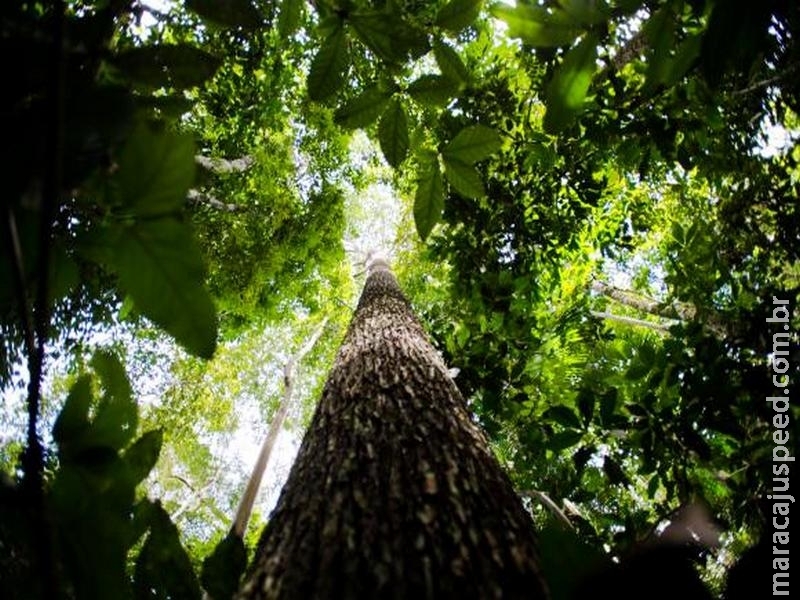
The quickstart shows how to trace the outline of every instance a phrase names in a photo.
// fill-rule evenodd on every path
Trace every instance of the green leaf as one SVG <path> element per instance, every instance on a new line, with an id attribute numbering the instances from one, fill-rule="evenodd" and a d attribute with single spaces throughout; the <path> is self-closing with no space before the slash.
<path id="1" fill-rule="evenodd" d="M 260 13 L 253 5 L 250 0 L 187 0 L 186 6 L 210 23 L 229 28 L 241 27 L 245 29 L 254 29 L 260 27 L 262 20 Z"/>
<path id="2" fill-rule="evenodd" d="M 609 427 L 612 423 L 618 400 L 618 393 L 616 389 L 611 389 L 603 394 L 600 399 L 600 418 L 602 423 L 605 427 Z"/>
<path id="3" fill-rule="evenodd" d="M 179 212 L 185 205 L 187 192 L 193 183 L 195 175 L 194 144 L 190 135 L 177 133 L 167 130 L 157 130 L 145 123 L 141 123 L 134 130 L 124 145 L 119 158 L 119 168 L 113 180 L 123 206 L 137 216 L 150 217 Z"/>
<path id="4" fill-rule="evenodd" d="M 460 85 L 466 84 L 469 79 L 469 72 L 456 51 L 448 45 L 436 39 L 433 47 L 435 59 L 439 68 L 444 76 L 452 80 Z"/>
<path id="5" fill-rule="evenodd" d="M 595 403 L 595 395 L 593 391 L 586 389 L 582 389 L 579 393 L 576 399 L 576 403 L 583 420 L 584 425 L 588 425 L 591 421 L 594 413 Z"/>
<path id="6" fill-rule="evenodd" d="M 154 466 L 159 456 L 163 440 L 163 434 L 161 430 L 153 430 L 146 433 L 142 436 L 125 452 L 124 459 L 128 466 L 133 480 L 137 483 L 142 481 L 150 472 Z"/>
<path id="7" fill-rule="evenodd" d="M 294 33 L 299 27 L 302 14 L 302 9 L 305 3 L 304 0 L 282 0 L 279 11 L 278 22 L 278 30 L 282 38 L 286 38 Z"/>
<path id="8" fill-rule="evenodd" d="M 444 206 L 444 184 L 437 157 L 434 155 L 432 160 L 424 164 L 420 165 L 417 182 L 417 188 L 413 210 L 416 228 L 420 236 L 423 240 L 427 238 L 433 228 L 440 219 Z"/>
<path id="9" fill-rule="evenodd" d="M 583 437 L 583 433 L 581 431 L 569 430 L 564 430 L 550 436 L 546 444 L 548 449 L 554 452 L 559 452 L 565 449 L 573 446 L 579 443 Z"/>
<path id="10" fill-rule="evenodd" d="M 508 36 L 518 38 L 534 47 L 554 47 L 571 45 L 582 32 L 575 21 L 562 11 L 555 10 L 548 12 L 542 8 L 517 3 L 514 7 L 503 4 L 494 4 L 490 9 L 491 14 L 508 25 Z"/>
<path id="11" fill-rule="evenodd" d="M 354 12 L 349 15 L 348 20 L 362 43 L 379 58 L 389 63 L 401 62 L 406 58 L 401 38 L 409 34 L 401 30 L 408 26 L 400 20 L 394 20 L 385 13 L 376 11 L 366 11 L 364 12 Z"/>
<path id="12" fill-rule="evenodd" d="M 169 87 L 177 89 L 185 89 L 199 86 L 214 75 L 222 61 L 204 51 L 187 44 L 147 46 L 131 48 L 120 53 L 111 59 L 113 64 L 134 82 L 154 88 Z"/>
<path id="13" fill-rule="evenodd" d="M 484 197 L 486 194 L 480 175 L 474 167 L 470 164 L 444 157 L 445 175 L 450 184 L 463 196 L 467 198 L 478 199 Z"/>
<path id="14" fill-rule="evenodd" d="M 89 410 L 92 402 L 91 383 L 91 376 L 84 375 L 79 377 L 71 387 L 65 403 L 53 426 L 53 438 L 59 447 L 63 447 L 79 439 L 85 432 L 89 426 Z"/>
<path id="15" fill-rule="evenodd" d="M 434 21 L 436 25 L 452 33 L 456 34 L 474 22 L 480 11 L 482 0 L 452 0 L 440 8 Z"/>
<path id="16" fill-rule="evenodd" d="M 572 409 L 564 405 L 556 405 L 547 409 L 541 419 L 555 422 L 564 427 L 568 427 L 576 429 L 583 427 L 579 418 Z"/>
<path id="17" fill-rule="evenodd" d="M 164 598 L 199 599 L 201 595 L 200 587 L 192 566 L 191 560 L 180 542 L 178 531 L 163 508 L 156 503 L 153 507 L 150 532 L 138 556 L 134 571 L 134 592 L 136 598 Z"/>
<path id="18" fill-rule="evenodd" d="M 343 25 L 339 21 L 337 25 L 325 39 L 311 63 L 308 79 L 308 89 L 309 97 L 315 101 L 323 101 L 341 88 L 344 83 L 349 60 L 346 37 Z"/>
<path id="19" fill-rule="evenodd" d="M 360 94 L 335 111 L 334 119 L 336 123 L 342 126 L 353 129 L 366 127 L 373 122 L 380 116 L 390 97 L 390 93 L 375 85 L 371 85 Z"/>
<path id="20" fill-rule="evenodd" d="M 242 539 L 230 531 L 216 546 L 212 554 L 203 561 L 201 579 L 204 589 L 215 600 L 228 600 L 238 590 L 241 577 L 247 567 L 247 553 Z"/>
<path id="21" fill-rule="evenodd" d="M 133 397 L 133 392 L 123 365 L 114 353 L 99 350 L 92 357 L 91 365 L 100 378 L 104 391 L 93 420 L 90 433 L 91 445 L 107 447 L 119 451 L 132 439 L 136 432 L 138 418 L 137 405 Z"/>
<path id="22" fill-rule="evenodd" d="M 113 266 L 119 276 L 121 287 L 130 294 L 139 310 L 146 316 L 162 327 L 190 352 L 205 358 L 211 357 L 215 349 L 217 325 L 215 308 L 203 282 L 205 272 L 201 255 L 188 226 L 171 217 L 165 217 L 160 219 L 137 222 L 128 227 L 121 227 L 110 233 L 107 243 L 111 247 Z"/>
<path id="23" fill-rule="evenodd" d="M 485 159 L 498 150 L 502 144 L 501 136 L 493 129 L 482 125 L 472 125 L 464 128 L 446 145 L 442 152 L 445 158 L 470 164 Z"/>
<path id="24" fill-rule="evenodd" d="M 422 104 L 433 106 L 445 106 L 458 92 L 458 86 L 450 79 L 442 76 L 430 74 L 426 74 L 419 77 L 408 86 L 407 91 L 412 98 Z"/>
<path id="25" fill-rule="evenodd" d="M 558 133 L 570 125 L 582 110 L 584 105 L 586 95 L 597 67 L 596 63 L 598 38 L 595 34 L 588 34 L 579 44 L 568 52 L 547 87 L 546 96 L 546 104 L 547 108 L 543 124 L 546 131 L 552 134 Z"/>
<path id="26" fill-rule="evenodd" d="M 409 149 L 409 139 L 407 119 L 404 109 L 398 100 L 393 100 L 387 108 L 380 120 L 378 133 L 381 149 L 388 163 L 394 167 L 398 167 L 406 157 Z"/>
<path id="27" fill-rule="evenodd" d="M 559 0 L 559 4 L 563 10 L 573 21 L 587 27 L 599 24 L 608 18 L 608 7 L 603 0 Z"/>

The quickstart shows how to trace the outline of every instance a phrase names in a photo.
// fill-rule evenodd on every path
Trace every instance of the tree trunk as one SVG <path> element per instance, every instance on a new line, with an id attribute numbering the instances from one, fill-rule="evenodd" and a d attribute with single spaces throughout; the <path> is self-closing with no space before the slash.
<path id="1" fill-rule="evenodd" d="M 247 580 L 240 593 L 240 599 L 330 599 L 523 598 L 534 600 L 548 597 L 539 571 L 535 537 L 531 520 L 487 444 L 437 352 L 433 349 L 386 263 L 378 260 L 370 267 L 359 305 L 325 386 L 322 397 L 284 489 L 262 537 Z"/>

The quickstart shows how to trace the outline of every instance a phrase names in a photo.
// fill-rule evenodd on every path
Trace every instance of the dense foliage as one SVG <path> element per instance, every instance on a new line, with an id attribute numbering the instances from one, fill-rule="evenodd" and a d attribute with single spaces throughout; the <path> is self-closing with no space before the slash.
<path id="1" fill-rule="evenodd" d="M 773 297 L 789 300 L 793 333 L 800 324 L 796 309 L 800 284 L 800 122 L 800 6 L 791 0 L 549 0 L 491 4 L 480 1 L 191 0 L 161 4 L 124 0 L 20 2 L 0 6 L 0 48 L 8 60 L 1 109 L 4 181 L 0 302 L 0 374 L 9 407 L 27 382 L 26 414 L 4 418 L 0 575 L 20 597 L 156 597 L 198 597 L 201 583 L 222 598 L 234 588 L 243 564 L 241 541 L 226 537 L 212 556 L 210 539 L 222 537 L 242 483 L 224 482 L 209 447 L 229 444 L 248 407 L 270 416 L 277 384 L 261 365 L 281 365 L 322 318 L 332 319 L 305 387 L 312 398 L 358 287 L 345 254 L 346 239 L 380 207 L 366 192 L 388 164 L 402 222 L 393 251 L 398 275 L 473 408 L 544 534 L 543 542 L 571 548 L 577 557 L 637 557 L 694 508 L 692 531 L 714 522 L 723 543 L 686 544 L 711 590 L 721 593 L 729 566 L 765 531 L 762 501 L 770 488 L 772 332 L 767 322 Z M 555 596 L 566 597 L 565 564 L 547 565 Z M 355 130 L 364 130 L 380 152 L 354 154 Z M 582 543 L 567 540 L 550 526 L 556 516 L 579 532 Z M 116 353 L 91 348 L 103 334 L 117 338 Z M 184 477 L 201 484 L 180 500 Z M 792 407 L 791 446 L 800 433 Z M 800 361 L 794 337 L 788 362 Z"/>

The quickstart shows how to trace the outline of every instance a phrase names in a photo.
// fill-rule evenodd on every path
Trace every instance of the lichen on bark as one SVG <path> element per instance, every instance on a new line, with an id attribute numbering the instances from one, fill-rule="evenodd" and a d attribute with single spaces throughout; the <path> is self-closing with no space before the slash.
<path id="1" fill-rule="evenodd" d="M 481 429 L 474 423 L 462 397 L 385 262 L 374 261 L 357 308 L 287 482 L 261 539 L 251 571 L 239 597 L 248 599 L 505 598 L 546 599 L 545 586 L 539 573 L 535 538 L 530 517 L 490 449 Z"/>

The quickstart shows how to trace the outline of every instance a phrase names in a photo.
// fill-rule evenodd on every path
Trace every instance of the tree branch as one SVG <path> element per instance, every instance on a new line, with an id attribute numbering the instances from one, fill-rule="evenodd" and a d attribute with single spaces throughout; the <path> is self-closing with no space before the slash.
<path id="1" fill-rule="evenodd" d="M 215 197 L 204 193 L 194 189 L 190 189 L 187 193 L 187 199 L 191 202 L 197 204 L 204 204 L 223 211 L 233 213 L 242 211 L 242 207 L 236 204 L 223 202 Z"/>
<path id="2" fill-rule="evenodd" d="M 247 155 L 234 159 L 226 159 L 214 157 L 208 157 L 197 155 L 195 158 L 195 162 L 204 168 L 217 174 L 226 174 L 236 172 L 243 172 L 250 168 L 256 162 L 251 156 Z"/>
<path id="3" fill-rule="evenodd" d="M 669 332 L 669 326 L 662 324 L 611 313 L 599 311 L 590 311 L 591 316 L 601 319 L 605 319 L 629 325 L 649 328 L 664 334 Z"/>
<path id="4" fill-rule="evenodd" d="M 244 493 L 236 513 L 231 529 L 232 533 L 243 538 L 261 482 L 276 441 L 291 406 L 291 401 L 294 388 L 296 368 L 298 364 L 317 342 L 321 336 L 328 321 L 328 317 L 325 317 L 305 343 L 284 365 L 284 393 L 280 404 L 273 418 Z"/>

